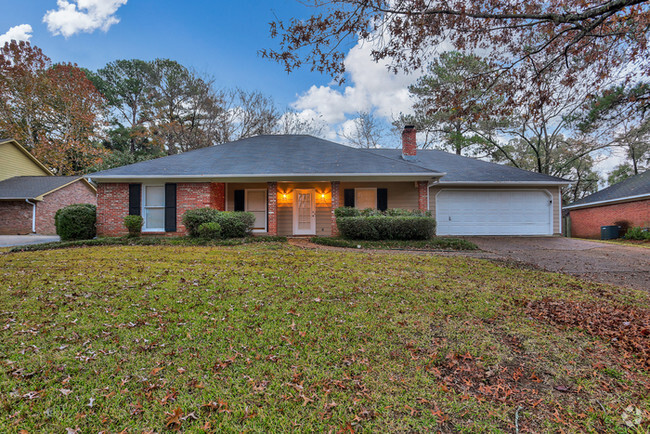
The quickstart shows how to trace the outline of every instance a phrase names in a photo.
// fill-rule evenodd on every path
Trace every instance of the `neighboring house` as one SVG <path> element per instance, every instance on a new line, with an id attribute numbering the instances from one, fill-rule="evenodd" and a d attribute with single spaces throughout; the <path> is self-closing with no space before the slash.
<path id="1" fill-rule="evenodd" d="M 543 235 L 560 234 L 561 188 L 570 182 L 558 178 L 436 151 L 416 151 L 415 129 L 407 126 L 402 133 L 402 150 L 379 149 L 369 150 L 353 148 L 305 135 L 281 135 L 259 136 L 99 172 L 88 176 L 98 185 L 98 235 L 126 234 L 123 222 L 125 215 L 135 214 L 144 216 L 144 232 L 152 234 L 186 234 L 181 218 L 184 212 L 192 208 L 209 207 L 221 210 L 250 211 L 256 215 L 255 232 L 271 235 L 315 235 L 328 236 L 337 233 L 333 210 L 341 206 L 384 209 L 393 208 L 431 210 L 438 221 L 438 234 L 468 234 Z"/>
<path id="2" fill-rule="evenodd" d="M 26 150 L 14 140 L 0 140 L 0 235 L 26 234 L 34 232 L 42 234 L 55 234 L 54 215 L 59 208 L 75 203 L 87 203 L 96 204 L 96 189 L 87 180 L 80 176 L 55 176 Z"/>
<path id="3" fill-rule="evenodd" d="M 565 207 L 569 212 L 571 224 L 571 233 L 572 237 L 593 238 L 600 238 L 601 226 L 614 225 L 640 226 L 645 227 L 650 226 L 650 169 L 643 173 L 633 176 L 575 202 Z"/>
<path id="4" fill-rule="evenodd" d="M 16 176 L 55 176 L 49 170 L 16 141 L 7 139 L 4 140 L 0 138 L 0 181 Z"/>

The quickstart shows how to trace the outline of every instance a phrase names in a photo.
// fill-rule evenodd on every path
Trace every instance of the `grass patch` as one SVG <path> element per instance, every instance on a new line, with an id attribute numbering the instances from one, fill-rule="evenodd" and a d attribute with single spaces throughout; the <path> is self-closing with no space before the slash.
<path id="1" fill-rule="evenodd" d="M 650 240 L 629 240 L 621 238 L 614 240 L 600 240 L 596 239 L 576 238 L 577 239 L 581 239 L 587 241 L 591 241 L 605 244 L 609 244 L 623 246 L 639 247 L 646 248 L 650 248 Z"/>
<path id="2" fill-rule="evenodd" d="M 629 406 L 643 416 L 639 432 L 648 429 L 650 399 L 647 392 L 650 379 L 632 345 L 612 345 L 612 337 L 621 321 L 632 322 L 629 332 L 642 332 L 650 316 L 650 298 L 647 293 L 581 281 L 564 275 L 503 267 L 492 262 L 460 257 L 305 250 L 282 244 L 249 244 L 233 247 L 155 246 L 107 246 L 10 254 L 0 256 L 0 415 L 5 431 L 94 432 L 139 432 L 178 429 L 189 432 L 367 431 L 388 432 L 514 432 L 516 412 L 521 432 L 627 432 L 622 415 Z M 583 321 L 575 316 L 573 306 L 602 309 L 601 314 Z M 592 319 L 601 321 L 596 333 Z"/>
<path id="3" fill-rule="evenodd" d="M 286 242 L 288 238 L 280 236 L 253 236 L 244 238 L 224 239 L 207 239 L 187 237 L 127 237 L 109 237 L 86 240 L 63 241 L 12 247 L 8 252 L 17 252 L 38 251 L 67 248 L 82 247 L 105 246 L 212 246 L 232 246 L 255 243 L 267 243 Z"/>
<path id="4" fill-rule="evenodd" d="M 407 241 L 399 240 L 368 241 L 362 240 L 351 240 L 333 237 L 314 237 L 310 239 L 313 243 L 335 247 L 373 249 L 417 250 L 474 250 L 479 249 L 477 245 L 464 239 L 437 237 L 427 240 L 411 240 Z"/>

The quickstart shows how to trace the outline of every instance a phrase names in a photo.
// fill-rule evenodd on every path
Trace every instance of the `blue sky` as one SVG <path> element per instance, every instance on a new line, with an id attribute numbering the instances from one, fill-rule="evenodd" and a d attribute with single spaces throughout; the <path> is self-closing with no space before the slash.
<path id="1" fill-rule="evenodd" d="M 330 78 L 304 69 L 288 75 L 280 65 L 261 58 L 256 52 L 276 44 L 269 36 L 269 22 L 276 17 L 304 16 L 306 8 L 295 0 L 283 0 L 268 2 L 248 0 L 228 1 L 198 1 L 130 0 L 118 8 L 114 15 L 120 21 L 104 31 L 100 28 L 88 33 L 82 31 L 67 37 L 52 34 L 43 18 L 47 11 L 57 9 L 57 0 L 1 0 L 0 35 L 17 25 L 28 24 L 32 27 L 31 43 L 40 47 L 55 61 L 70 61 L 91 69 L 96 69 L 113 60 L 124 58 L 152 59 L 157 57 L 174 59 L 185 65 L 214 76 L 219 84 L 260 90 L 273 96 L 280 106 L 288 105 L 312 85 L 328 84 Z"/>
<path id="2" fill-rule="evenodd" d="M 0 43 L 9 38 L 25 39 L 39 47 L 55 62 L 70 62 L 95 70 L 116 59 L 140 59 L 169 58 L 214 78 L 218 87 L 241 87 L 247 90 L 259 90 L 272 97 L 281 109 L 292 107 L 306 118 L 313 118 L 326 125 L 324 136 L 344 142 L 341 133 L 350 129 L 354 118 L 362 111 L 372 112 L 387 125 L 392 118 L 410 107 L 407 87 L 418 76 L 396 76 L 371 60 L 369 46 L 351 42 L 348 48 L 347 81 L 342 87 L 331 83 L 331 77 L 304 68 L 288 74 L 281 65 L 261 58 L 258 53 L 260 49 L 277 47 L 277 41 L 270 38 L 269 23 L 276 18 L 307 17 L 313 11 L 296 0 L 278 0 L 271 2 L 249 0 L 227 1 L 194 0 L 183 2 L 164 0 L 20 0 L 0 0 Z M 396 138 L 390 137 L 384 145 L 394 147 Z"/>

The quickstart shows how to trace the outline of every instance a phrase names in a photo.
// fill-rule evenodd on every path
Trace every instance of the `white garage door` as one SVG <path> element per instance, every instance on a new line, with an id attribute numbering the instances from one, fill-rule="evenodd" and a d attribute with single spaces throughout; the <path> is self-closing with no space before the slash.
<path id="1" fill-rule="evenodd" d="M 436 207 L 437 235 L 552 235 L 552 196 L 545 190 L 442 190 L 436 196 Z"/>

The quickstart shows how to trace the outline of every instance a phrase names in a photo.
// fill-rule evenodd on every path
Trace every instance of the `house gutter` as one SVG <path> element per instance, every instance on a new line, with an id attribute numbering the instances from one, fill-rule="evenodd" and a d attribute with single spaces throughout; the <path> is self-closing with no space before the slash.
<path id="1" fill-rule="evenodd" d="M 32 205 L 32 233 L 35 233 L 36 231 L 36 226 L 35 222 L 36 214 L 36 203 L 30 202 L 29 198 L 24 200 L 29 204 Z"/>

